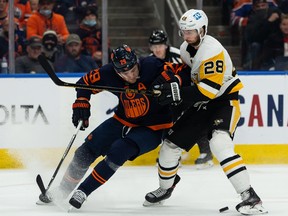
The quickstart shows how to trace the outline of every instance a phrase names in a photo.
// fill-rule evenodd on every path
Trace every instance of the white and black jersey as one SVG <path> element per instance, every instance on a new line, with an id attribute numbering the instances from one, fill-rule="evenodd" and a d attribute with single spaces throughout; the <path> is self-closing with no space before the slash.
<path id="1" fill-rule="evenodd" d="M 200 93 L 211 100 L 219 97 L 225 95 L 237 92 L 243 87 L 242 83 L 236 75 L 231 59 L 226 49 L 222 46 L 220 42 L 211 36 L 207 35 L 206 36 L 197 50 L 184 41 L 180 47 L 180 52 L 183 63 L 185 63 L 191 67 L 191 78 L 197 87 Z"/>
<path id="2" fill-rule="evenodd" d="M 167 62 L 176 63 L 182 63 L 182 60 L 180 56 L 180 50 L 178 48 L 169 46 L 168 47 L 166 51 L 165 61 Z"/>
<path id="3" fill-rule="evenodd" d="M 213 130 L 229 131 L 231 137 L 233 137 L 240 115 L 240 110 L 238 98 L 238 92 L 243 86 L 235 71 L 230 57 L 228 53 L 221 43 L 211 36 L 207 35 L 197 49 L 184 41 L 180 47 L 180 52 L 183 63 L 187 64 L 191 69 L 191 78 L 192 82 L 190 86 L 183 86 L 181 89 L 181 97 L 183 101 L 179 108 L 178 113 L 188 105 L 189 109 L 186 109 L 184 113 L 178 120 L 169 132 L 170 134 L 166 137 L 173 143 L 177 143 L 178 146 L 188 151 L 193 147 L 194 143 L 198 141 L 201 137 L 206 136 L 210 137 Z"/>
<path id="4" fill-rule="evenodd" d="M 180 55 L 180 50 L 178 48 L 174 47 L 168 46 L 166 50 L 166 54 L 165 59 L 162 60 L 166 62 L 177 63 L 182 63 L 182 61 Z M 152 52 L 150 55 L 155 56 Z"/>

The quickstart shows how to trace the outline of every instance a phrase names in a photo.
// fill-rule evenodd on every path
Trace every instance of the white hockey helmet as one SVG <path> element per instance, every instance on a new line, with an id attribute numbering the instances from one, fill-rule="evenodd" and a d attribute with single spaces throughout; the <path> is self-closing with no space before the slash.
<path id="1" fill-rule="evenodd" d="M 180 30 L 197 30 L 198 34 L 200 34 L 200 30 L 203 26 L 205 31 L 203 37 L 200 37 L 203 39 L 207 33 L 208 24 L 208 20 L 207 16 L 204 11 L 195 9 L 191 9 L 187 11 L 180 17 L 179 24 Z"/>

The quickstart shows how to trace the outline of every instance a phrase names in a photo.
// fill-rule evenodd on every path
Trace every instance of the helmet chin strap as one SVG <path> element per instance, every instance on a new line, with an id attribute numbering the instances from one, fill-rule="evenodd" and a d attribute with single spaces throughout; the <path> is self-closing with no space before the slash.
<path id="1" fill-rule="evenodd" d="M 115 72 L 125 81 L 126 81 L 125 77 L 120 73 L 122 72 Z"/>

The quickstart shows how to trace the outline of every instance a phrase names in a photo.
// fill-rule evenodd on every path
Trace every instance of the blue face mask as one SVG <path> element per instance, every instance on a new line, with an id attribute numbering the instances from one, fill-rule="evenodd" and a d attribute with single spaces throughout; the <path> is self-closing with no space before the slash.
<path id="1" fill-rule="evenodd" d="M 96 25 L 97 23 L 97 21 L 95 20 L 83 20 L 83 24 L 84 24 L 91 27 Z"/>
<path id="2" fill-rule="evenodd" d="M 52 11 L 47 9 L 47 10 L 42 9 L 38 11 L 40 12 L 38 13 L 42 14 L 42 15 L 47 17 L 51 15 L 52 13 Z"/>

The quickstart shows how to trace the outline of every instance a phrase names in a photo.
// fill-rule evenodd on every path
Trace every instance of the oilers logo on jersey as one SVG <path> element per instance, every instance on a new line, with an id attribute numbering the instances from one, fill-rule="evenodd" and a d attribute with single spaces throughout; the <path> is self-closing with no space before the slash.
<path id="1" fill-rule="evenodd" d="M 120 100 L 123 105 L 125 112 L 126 117 L 129 118 L 138 118 L 145 115 L 148 112 L 150 103 L 149 100 L 146 95 L 143 95 L 131 93 L 126 93 L 128 94 L 121 94 L 120 99 Z"/>

